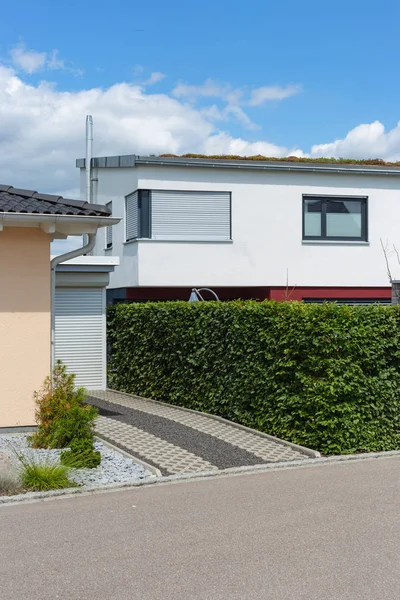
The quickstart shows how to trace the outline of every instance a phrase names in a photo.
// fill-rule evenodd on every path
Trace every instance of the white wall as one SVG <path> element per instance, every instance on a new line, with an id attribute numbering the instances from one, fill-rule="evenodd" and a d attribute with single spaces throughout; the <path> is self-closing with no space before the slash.
<path id="1" fill-rule="evenodd" d="M 288 268 L 290 285 L 303 286 L 389 286 L 380 237 L 400 247 L 400 176 L 355 175 L 260 171 L 235 169 L 139 166 L 135 168 L 98 169 L 93 177 L 99 177 L 94 202 L 103 203 L 113 200 L 113 213 L 117 216 L 124 216 L 124 197 L 136 189 L 182 189 L 232 191 L 232 243 L 216 242 L 211 243 L 146 241 L 124 244 L 124 223 L 115 226 L 113 233 L 114 248 L 108 252 L 121 257 L 121 264 L 112 275 L 110 287 L 143 286 L 285 286 Z M 350 242 L 341 243 L 302 242 L 302 194 L 357 195 L 368 196 L 368 215 L 369 243 Z M 392 256 L 391 263 L 394 276 L 400 277 L 400 268 Z M 101 247 L 96 248 L 98 254 L 104 253 L 104 239 Z"/>
<path id="2" fill-rule="evenodd" d="M 138 286 L 138 244 L 124 244 L 125 236 L 125 224 L 124 220 L 125 204 L 125 196 L 138 188 L 136 169 L 109 168 L 105 169 L 93 169 L 92 178 L 98 181 L 93 182 L 92 195 L 92 203 L 106 204 L 112 201 L 113 216 L 123 217 L 119 224 L 113 226 L 113 249 L 106 249 L 106 228 L 99 230 L 95 247 L 93 251 L 94 255 L 107 257 L 116 256 L 120 258 L 120 264 L 110 276 L 110 288 Z M 81 169 L 80 181 L 81 197 L 84 198 L 86 187 L 85 170 Z"/>

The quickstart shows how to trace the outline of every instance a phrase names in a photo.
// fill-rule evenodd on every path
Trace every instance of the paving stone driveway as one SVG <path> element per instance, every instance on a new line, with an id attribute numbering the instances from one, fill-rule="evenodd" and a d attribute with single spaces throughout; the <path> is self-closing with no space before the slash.
<path id="1" fill-rule="evenodd" d="M 96 430 L 99 435 L 113 444 L 156 467 L 165 475 L 217 470 L 233 467 L 274 462 L 312 459 L 314 452 L 292 447 L 281 441 L 276 441 L 253 430 L 243 429 L 231 423 L 215 419 L 206 414 L 190 411 L 158 402 L 123 393 L 108 390 L 91 392 L 88 401 L 99 409 L 100 415 L 96 422 Z"/>

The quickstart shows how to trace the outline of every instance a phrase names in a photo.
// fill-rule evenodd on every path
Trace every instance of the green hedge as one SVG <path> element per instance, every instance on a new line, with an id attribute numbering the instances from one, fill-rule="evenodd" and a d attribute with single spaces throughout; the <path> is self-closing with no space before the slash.
<path id="1" fill-rule="evenodd" d="M 110 349 L 109 384 L 112 388 L 219 415 L 237 422 L 329 454 L 400 449 L 399 395 L 400 385 L 400 309 L 396 307 L 364 306 L 354 307 L 332 304 L 317 305 L 296 303 L 236 301 L 227 303 L 192 303 L 177 302 L 119 305 L 109 308 L 108 325 Z"/>

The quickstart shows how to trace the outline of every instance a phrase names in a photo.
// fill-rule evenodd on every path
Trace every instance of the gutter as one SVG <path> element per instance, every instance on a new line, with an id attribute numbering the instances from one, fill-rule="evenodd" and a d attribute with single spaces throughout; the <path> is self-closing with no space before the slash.
<path id="1" fill-rule="evenodd" d="M 122 219 L 118 218 L 114 218 L 110 216 L 80 215 L 62 215 L 52 214 L 30 213 L 4 212 L 0 212 L 0 226 L 3 224 L 19 222 L 24 223 L 24 222 L 31 223 L 34 221 L 52 224 L 60 223 L 83 224 L 81 223 L 104 225 L 115 225 Z"/>
<path id="2" fill-rule="evenodd" d="M 237 161 L 231 160 L 225 161 L 222 159 L 215 160 L 174 158 L 146 157 L 137 156 L 135 161 L 136 165 L 182 166 L 187 167 L 218 168 L 254 170 L 288 171 L 297 172 L 330 173 L 374 175 L 394 175 L 400 176 L 400 168 L 365 168 L 355 165 L 346 165 L 330 164 L 318 165 L 315 163 L 286 163 L 262 161 L 258 162 L 249 160 L 245 161 Z"/>
<path id="3" fill-rule="evenodd" d="M 400 168 L 383 166 L 331 163 L 307 163 L 283 161 L 271 161 L 233 160 L 197 158 L 190 159 L 178 157 L 170 158 L 134 155 L 119 155 L 121 156 L 93 157 L 90 162 L 94 168 L 133 168 L 140 165 L 203 168 L 218 168 L 248 170 L 286 171 L 293 172 L 330 173 L 373 175 L 400 176 Z M 77 168 L 86 168 L 86 160 L 83 158 L 76 161 Z"/>
<path id="4" fill-rule="evenodd" d="M 51 376 L 52 376 L 55 363 L 55 301 L 56 279 L 56 269 L 59 264 L 66 261 L 89 253 L 94 248 L 96 240 L 96 233 L 92 234 L 88 234 L 88 243 L 82 247 L 64 254 L 57 256 L 51 260 L 50 264 L 51 270 L 51 366 Z"/>

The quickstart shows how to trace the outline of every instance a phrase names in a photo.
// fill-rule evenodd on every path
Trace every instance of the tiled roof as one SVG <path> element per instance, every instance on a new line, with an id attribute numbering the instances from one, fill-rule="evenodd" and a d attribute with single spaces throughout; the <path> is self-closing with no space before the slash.
<path id="1" fill-rule="evenodd" d="M 60 196 L 47 194 L 42 194 L 32 190 L 18 189 L 11 186 L 0 184 L 0 212 L 15 213 L 58 215 L 81 216 L 89 216 L 106 217 L 111 215 L 109 208 L 103 205 L 91 204 L 84 201 L 66 199 Z"/>

